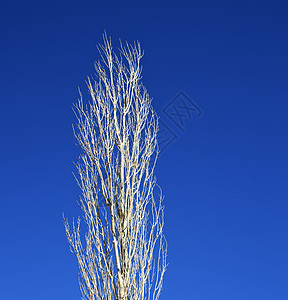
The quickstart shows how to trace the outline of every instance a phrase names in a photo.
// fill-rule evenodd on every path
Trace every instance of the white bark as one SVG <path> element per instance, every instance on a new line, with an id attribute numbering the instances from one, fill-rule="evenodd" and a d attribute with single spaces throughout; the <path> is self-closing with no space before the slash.
<path id="1" fill-rule="evenodd" d="M 85 236 L 85 248 L 80 235 L 80 218 L 71 233 L 67 219 L 64 223 L 71 250 L 76 254 L 80 271 L 80 283 L 83 299 L 119 300 L 158 299 L 161 291 L 164 273 L 166 269 L 167 244 L 163 233 L 164 215 L 161 192 L 158 199 L 154 199 L 154 188 L 156 184 L 154 170 L 157 157 L 157 141 L 158 119 L 152 108 L 149 95 L 141 82 L 141 68 L 140 61 L 143 55 L 139 42 L 121 47 L 118 57 L 112 49 L 111 40 L 104 35 L 104 43 L 98 47 L 102 61 L 95 64 L 97 78 L 86 80 L 91 100 L 85 106 L 80 92 L 80 101 L 74 106 L 78 121 L 75 135 L 83 151 L 77 166 L 79 174 L 78 183 L 82 190 L 80 201 L 88 231 Z"/>

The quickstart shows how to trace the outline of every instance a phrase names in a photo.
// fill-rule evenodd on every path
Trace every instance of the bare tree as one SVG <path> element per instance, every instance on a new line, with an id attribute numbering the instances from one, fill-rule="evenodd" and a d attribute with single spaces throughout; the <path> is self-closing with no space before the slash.
<path id="1" fill-rule="evenodd" d="M 102 299 L 128 300 L 158 299 L 162 288 L 163 276 L 166 269 L 167 244 L 163 233 L 164 215 L 161 188 L 156 200 L 154 188 L 157 186 L 154 175 L 155 164 L 159 153 L 157 143 L 158 119 L 151 105 L 151 99 L 141 81 L 142 68 L 140 64 L 143 53 L 138 42 L 131 45 L 127 43 L 123 46 L 121 42 L 117 55 L 112 48 L 111 39 L 104 34 L 104 43 L 98 47 L 102 60 L 95 63 L 96 77 L 93 79 L 88 77 L 87 83 L 90 100 L 85 105 L 80 91 L 80 98 L 75 106 L 75 111 L 78 121 L 77 128 L 73 131 L 83 152 L 76 165 L 79 173 L 77 179 L 82 192 L 79 203 L 83 211 L 87 229 L 84 240 L 80 234 L 80 218 L 70 231 L 68 221 L 64 219 L 65 228 L 72 252 L 76 255 L 79 266 L 80 287 L 82 292 L 82 299 Z"/>

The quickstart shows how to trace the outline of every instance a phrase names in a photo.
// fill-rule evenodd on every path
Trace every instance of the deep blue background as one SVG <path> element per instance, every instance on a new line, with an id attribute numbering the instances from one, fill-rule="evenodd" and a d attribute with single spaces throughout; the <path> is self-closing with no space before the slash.
<path id="1" fill-rule="evenodd" d="M 169 264 L 161 299 L 233 300 L 288 299 L 288 210 L 287 173 L 288 45 L 288 7 L 285 1 L 108 1 L 16 1 L 3 1 L 0 8 L 1 54 L 0 58 L 1 94 L 0 124 L 1 136 L 1 195 L 0 210 L 1 246 L 0 299 L 70 299 L 80 299 L 75 258 L 69 251 L 62 223 L 62 211 L 70 218 L 79 216 L 80 211 L 76 203 L 79 192 L 72 174 L 79 149 L 75 145 L 71 125 L 75 120 L 71 107 L 78 97 L 77 86 L 85 90 L 85 77 L 93 72 L 93 62 L 98 58 L 96 47 L 105 28 L 116 44 L 118 38 L 132 42 L 139 39 L 145 51 L 143 81 L 154 100 L 154 106 L 160 117 L 178 137 L 160 156 L 157 168 L 157 178 L 165 194 L 166 220 L 166 233 L 169 245 Z M 184 133 L 176 128 L 162 110 L 182 90 L 202 111 L 202 116 L 185 121 Z"/>

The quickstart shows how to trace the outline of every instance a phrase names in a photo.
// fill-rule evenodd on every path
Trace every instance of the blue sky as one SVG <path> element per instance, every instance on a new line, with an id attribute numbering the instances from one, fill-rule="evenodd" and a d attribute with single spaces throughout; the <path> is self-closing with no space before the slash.
<path id="1" fill-rule="evenodd" d="M 156 177 L 165 195 L 166 220 L 165 229 L 169 246 L 168 267 L 161 299 L 230 300 L 271 300 L 288 298 L 288 249 L 287 134 L 288 6 L 286 1 L 141 1 L 22 1 L 3 1 L 0 12 L 1 140 L 1 197 L 0 208 L 1 248 L 0 299 L 42 299 L 80 299 L 75 258 L 69 251 L 62 222 L 62 211 L 70 218 L 79 216 L 80 211 L 76 203 L 79 191 L 72 175 L 79 150 L 75 145 L 71 125 L 75 120 L 71 107 L 78 97 L 77 87 L 85 89 L 85 77 L 93 72 L 93 62 L 98 59 L 96 47 L 105 28 L 116 44 L 119 37 L 130 42 L 139 39 L 145 51 L 143 81 L 154 100 L 154 107 L 171 136 L 175 137 L 159 158 Z M 201 113 L 188 117 L 187 111 L 180 108 L 181 99 L 192 108 L 198 107 Z M 168 113 L 165 107 L 183 112 L 182 120 Z"/>

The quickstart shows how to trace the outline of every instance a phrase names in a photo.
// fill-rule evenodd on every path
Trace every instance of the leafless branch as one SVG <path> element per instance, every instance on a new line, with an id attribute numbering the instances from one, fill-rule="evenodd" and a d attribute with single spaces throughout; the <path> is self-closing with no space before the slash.
<path id="1" fill-rule="evenodd" d="M 141 82 L 141 67 L 140 63 L 143 53 L 139 43 L 121 45 L 117 56 L 113 50 L 111 40 L 104 34 L 104 43 L 98 47 L 102 61 L 95 62 L 96 78 L 86 78 L 91 101 L 85 104 L 80 92 L 80 98 L 74 108 L 78 122 L 74 133 L 83 152 L 77 165 L 79 175 L 77 179 L 82 192 L 80 204 L 87 227 L 85 240 L 81 239 L 80 230 L 80 218 L 70 231 L 66 218 L 64 223 L 68 240 L 77 258 L 80 272 L 80 285 L 83 299 L 111 300 L 129 300 L 158 299 L 162 288 L 163 276 L 166 270 L 167 244 L 163 233 L 164 213 L 162 192 L 155 198 L 156 181 L 154 175 L 155 164 L 158 156 L 157 143 L 158 119 L 151 105 L 151 98 Z"/>

